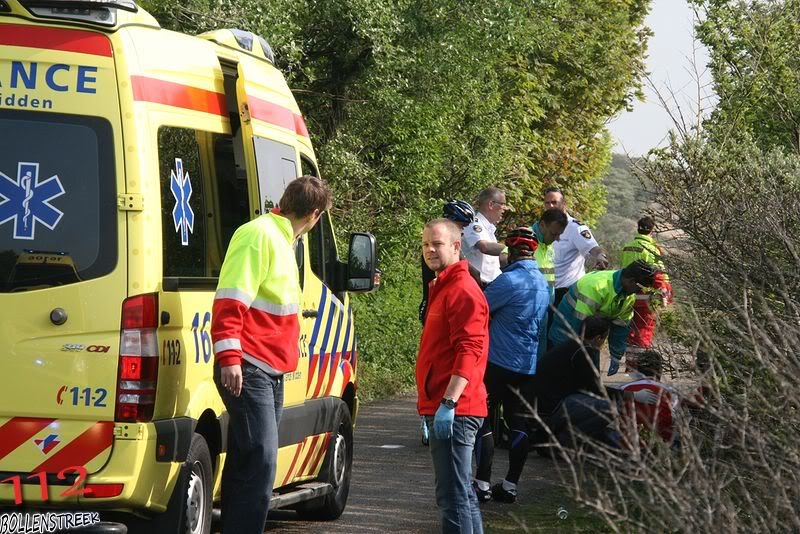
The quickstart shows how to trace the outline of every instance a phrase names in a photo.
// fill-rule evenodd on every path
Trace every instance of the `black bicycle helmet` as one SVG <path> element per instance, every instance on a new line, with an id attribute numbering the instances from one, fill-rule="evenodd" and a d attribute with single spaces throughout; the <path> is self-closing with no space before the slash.
<path id="1" fill-rule="evenodd" d="M 648 234 L 652 232 L 655 227 L 655 222 L 653 218 L 649 216 L 645 216 L 638 220 L 637 224 L 637 228 L 638 232 L 644 234 Z"/>
<path id="2" fill-rule="evenodd" d="M 473 207 L 467 202 L 460 200 L 449 200 L 443 207 L 443 216 L 448 219 L 460 224 L 468 224 L 474 221 L 475 215 Z"/>
<path id="3" fill-rule="evenodd" d="M 654 265 L 649 264 L 644 261 L 639 259 L 629 265 L 622 270 L 622 276 L 633 280 L 637 283 L 643 286 L 652 287 L 657 273 L 661 271 Z"/>
<path id="4" fill-rule="evenodd" d="M 509 233 L 505 240 L 505 244 L 511 249 L 515 251 L 517 255 L 524 256 L 533 256 L 538 247 L 538 242 L 532 230 L 527 227 L 518 227 Z"/>

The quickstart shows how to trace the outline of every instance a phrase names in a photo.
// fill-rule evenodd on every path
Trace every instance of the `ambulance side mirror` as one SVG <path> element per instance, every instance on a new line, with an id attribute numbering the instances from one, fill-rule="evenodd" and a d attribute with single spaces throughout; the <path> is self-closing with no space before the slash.
<path id="1" fill-rule="evenodd" d="M 373 290 L 379 283 L 379 273 L 376 263 L 376 242 L 375 237 L 368 233 L 353 233 L 350 237 L 349 250 L 347 268 L 347 291 L 356 292 L 368 292 Z"/>

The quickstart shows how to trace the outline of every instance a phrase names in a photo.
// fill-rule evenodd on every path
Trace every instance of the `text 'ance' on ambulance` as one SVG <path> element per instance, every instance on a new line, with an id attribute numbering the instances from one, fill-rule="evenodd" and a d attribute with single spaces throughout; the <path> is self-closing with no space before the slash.
<path id="1" fill-rule="evenodd" d="M 318 175 L 315 156 L 303 118 L 265 40 L 249 32 L 224 29 L 193 37 L 161 29 L 155 19 L 129 0 L 0 0 L 0 381 L 0 506 L 4 510 L 100 511 L 100 517 L 145 527 L 148 532 L 209 533 L 226 453 L 227 416 L 212 380 L 213 353 L 209 331 L 215 287 L 228 242 L 236 228 L 277 203 L 287 182 L 301 175 Z M 368 233 L 351 234 L 347 262 L 340 262 L 331 219 L 326 212 L 312 232 L 298 242 L 295 253 L 302 284 L 300 363 L 296 372 L 285 375 L 285 409 L 279 433 L 280 450 L 273 508 L 293 507 L 307 516 L 336 519 L 347 502 L 352 463 L 353 425 L 358 407 L 356 380 L 358 349 L 348 292 L 373 290 L 376 278 L 375 239 Z"/>

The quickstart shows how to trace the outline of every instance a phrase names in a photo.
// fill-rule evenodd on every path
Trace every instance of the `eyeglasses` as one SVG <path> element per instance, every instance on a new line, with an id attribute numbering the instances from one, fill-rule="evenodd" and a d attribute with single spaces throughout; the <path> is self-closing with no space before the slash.
<path id="1" fill-rule="evenodd" d="M 503 208 L 507 208 L 508 205 L 507 204 L 503 202 L 491 201 L 494 204 L 500 205 Z"/>

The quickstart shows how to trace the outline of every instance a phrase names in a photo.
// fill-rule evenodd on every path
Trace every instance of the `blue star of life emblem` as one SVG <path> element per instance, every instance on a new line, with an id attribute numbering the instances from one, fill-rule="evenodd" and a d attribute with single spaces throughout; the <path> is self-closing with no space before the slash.
<path id="1" fill-rule="evenodd" d="M 16 180 L 0 172 L 0 226 L 13 219 L 14 225 L 13 239 L 33 240 L 35 236 L 36 222 L 41 223 L 52 231 L 56 227 L 64 213 L 50 204 L 52 200 L 66 193 L 57 174 L 39 182 L 39 163 L 25 162 L 19 162 Z"/>
<path id="2" fill-rule="evenodd" d="M 176 202 L 172 212 L 176 232 L 180 231 L 181 237 L 181 244 L 188 247 L 189 241 L 189 232 L 193 232 L 194 213 L 189 203 L 192 193 L 192 187 L 189 174 L 184 174 L 182 159 L 176 157 L 175 162 L 176 168 L 171 171 L 171 177 L 170 188 Z"/>

